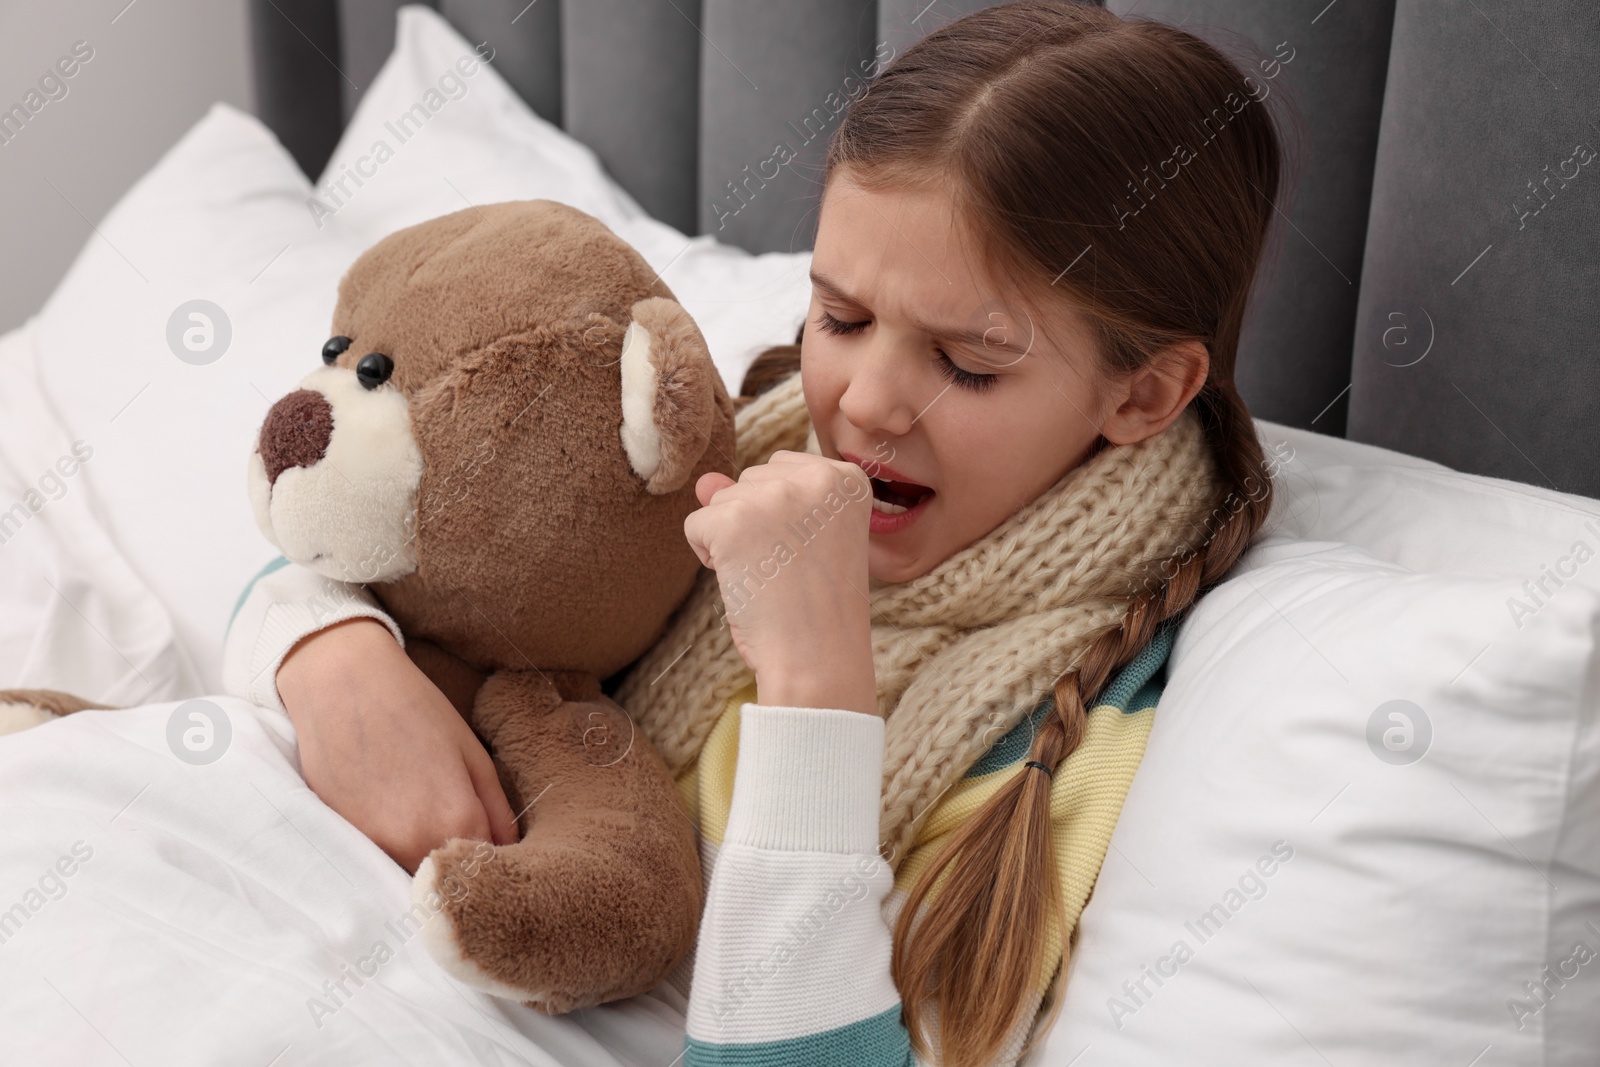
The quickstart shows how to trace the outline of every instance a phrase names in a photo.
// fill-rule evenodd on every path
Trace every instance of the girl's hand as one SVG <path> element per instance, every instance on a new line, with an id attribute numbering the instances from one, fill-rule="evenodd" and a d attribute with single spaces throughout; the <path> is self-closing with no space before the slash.
<path id="1" fill-rule="evenodd" d="M 877 700 L 871 646 L 868 564 L 868 530 L 873 496 L 869 479 L 857 465 L 802 452 L 777 451 L 766 464 L 746 468 L 737 482 L 720 473 L 705 473 L 695 485 L 702 507 L 685 519 L 685 536 L 703 564 L 716 570 L 735 647 L 756 676 L 760 700 L 765 704 L 848 709 L 877 714 Z"/>
<path id="2" fill-rule="evenodd" d="M 416 667 L 381 622 L 361 617 L 336 624 L 301 641 L 282 662 L 276 677 L 277 688 L 296 730 L 304 778 L 317 795 L 412 874 L 432 850 L 455 836 L 508 844 L 520 839 L 513 816 L 488 752 L 443 693 Z"/>

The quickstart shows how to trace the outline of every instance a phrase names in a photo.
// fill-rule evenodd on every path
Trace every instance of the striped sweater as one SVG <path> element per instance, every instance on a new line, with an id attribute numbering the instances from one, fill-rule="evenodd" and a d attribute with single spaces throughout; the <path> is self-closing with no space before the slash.
<path id="1" fill-rule="evenodd" d="M 911 886 L 955 826 L 1024 766 L 1032 733 L 1052 709 L 1048 695 L 938 799 L 896 873 L 880 857 L 877 844 L 884 722 L 876 716 L 851 711 L 761 705 L 753 686 L 728 701 L 695 761 L 676 778 L 680 794 L 698 830 L 706 894 L 698 945 L 667 979 L 688 998 L 684 1067 L 847 1064 L 865 1067 L 916 1065 L 890 970 L 891 932 Z M 1129 783 L 1142 757 L 1175 633 L 1171 623 L 1092 700 L 1083 742 L 1052 778 L 1049 809 L 1064 914 L 1045 932 L 1046 960 L 999 1067 L 1015 1062 L 1060 964 L 1063 928 L 1069 941 L 1097 877 Z M 397 628 L 365 591 L 277 562 L 260 573 L 242 597 L 227 638 L 225 678 L 232 693 L 282 708 L 272 681 L 284 653 L 300 638 L 343 618 L 365 615 Z"/>

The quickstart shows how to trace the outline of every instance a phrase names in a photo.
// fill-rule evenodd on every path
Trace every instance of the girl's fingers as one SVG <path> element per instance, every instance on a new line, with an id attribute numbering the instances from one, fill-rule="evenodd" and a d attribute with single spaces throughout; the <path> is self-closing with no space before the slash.
<path id="1" fill-rule="evenodd" d="M 698 558 L 702 566 L 712 567 L 710 550 L 707 541 L 709 534 L 705 517 L 707 511 L 703 508 L 688 515 L 684 522 L 684 531 L 687 542 Z"/>
<path id="2" fill-rule="evenodd" d="M 703 508 L 711 502 L 711 498 L 720 490 L 737 483 L 733 479 L 722 473 L 713 471 L 703 474 L 696 482 L 695 490 L 698 501 Z"/>
<path id="3" fill-rule="evenodd" d="M 703 566 L 716 568 L 712 545 L 733 538 L 726 546 L 738 557 L 739 547 L 749 537 L 765 538 L 767 531 L 797 510 L 804 511 L 831 489 L 837 489 L 838 478 L 862 478 L 861 467 L 809 453 L 779 450 L 765 463 L 744 468 L 737 481 L 721 473 L 707 472 L 696 481 L 695 490 L 701 507 L 685 518 L 684 535 Z"/>
<path id="4" fill-rule="evenodd" d="M 788 470 L 813 464 L 833 462 L 823 457 L 812 453 L 789 450 L 780 450 L 773 453 L 763 466 L 774 468 L 774 472 Z"/>
<path id="5" fill-rule="evenodd" d="M 740 474 L 740 484 L 745 484 L 772 481 L 787 481 L 803 475 L 807 470 L 817 467 L 831 467 L 837 462 L 813 454 L 788 451 L 774 452 L 767 462 L 745 468 Z"/>
<path id="6" fill-rule="evenodd" d="M 510 807 L 491 759 L 481 746 L 465 752 L 466 769 L 479 800 L 483 804 L 490 828 L 491 842 L 496 845 L 515 844 L 521 839 L 515 816 Z"/>

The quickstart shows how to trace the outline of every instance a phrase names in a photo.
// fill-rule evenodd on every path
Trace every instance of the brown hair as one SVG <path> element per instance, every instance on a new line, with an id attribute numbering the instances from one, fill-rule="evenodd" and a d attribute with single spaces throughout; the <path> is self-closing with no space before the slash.
<path id="1" fill-rule="evenodd" d="M 1054 687 L 1054 709 L 1034 736 L 1029 757 L 1054 769 L 1080 745 L 1087 702 L 1152 639 L 1161 623 L 1178 620 L 1234 564 L 1269 514 L 1272 483 L 1249 411 L 1233 385 L 1236 352 L 1253 279 L 1267 249 L 1286 163 L 1281 119 L 1266 107 L 1263 80 L 1247 76 L 1221 49 L 1182 29 L 1066 0 L 1020 0 L 974 13 L 939 28 L 910 47 L 851 105 L 831 142 L 824 175 L 846 165 L 854 181 L 876 188 L 942 181 L 997 272 L 1024 292 L 1071 304 L 1098 328 L 1098 369 L 1110 378 L 1156 366 L 1164 346 L 1196 339 L 1209 349 L 1208 378 L 1194 399 L 1228 494 L 1213 513 L 1202 549 L 1173 561 L 1133 599 L 1121 627 L 1104 635 Z M 1018 773 L 958 828 L 912 888 L 894 931 L 892 970 L 914 1046 L 926 1057 L 927 999 L 936 1002 L 944 1067 L 977 1067 L 1000 1058 L 1045 964 L 1042 931 L 1059 908 L 1059 887 L 1049 828 L 1049 775 Z M 768 350 L 752 368 L 741 392 L 753 396 L 798 369 L 798 344 Z M 1060 1009 L 1059 984 L 1066 969 L 1066 942 L 1043 1025 L 1034 1026 L 1027 1048 L 1036 1043 Z"/>

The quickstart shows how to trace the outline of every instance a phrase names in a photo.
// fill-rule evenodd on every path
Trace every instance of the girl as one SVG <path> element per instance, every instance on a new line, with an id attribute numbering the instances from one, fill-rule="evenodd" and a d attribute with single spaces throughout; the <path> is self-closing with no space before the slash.
<path id="1" fill-rule="evenodd" d="M 739 413 L 741 477 L 704 476 L 684 534 L 708 569 L 665 635 L 620 683 L 615 694 L 661 751 L 701 832 L 707 895 L 698 948 L 673 981 L 689 985 L 686 1063 L 1012 1064 L 1054 1019 L 1069 946 L 1144 744 L 1177 623 L 1243 552 L 1270 509 L 1270 482 L 1251 418 L 1233 385 L 1233 363 L 1251 283 L 1268 236 L 1280 180 L 1280 137 L 1254 80 L 1193 34 L 1074 3 L 1022 0 L 953 21 L 910 47 L 848 110 L 830 146 L 812 264 L 813 298 L 798 345 L 765 353 L 748 378 L 771 385 Z M 486 754 L 447 700 L 408 661 L 372 601 L 355 594 L 319 615 L 304 603 L 318 581 L 287 567 L 256 583 L 228 641 L 232 678 L 266 663 L 249 695 L 292 715 L 308 783 L 408 868 L 451 835 L 511 841 L 516 830 Z"/>

